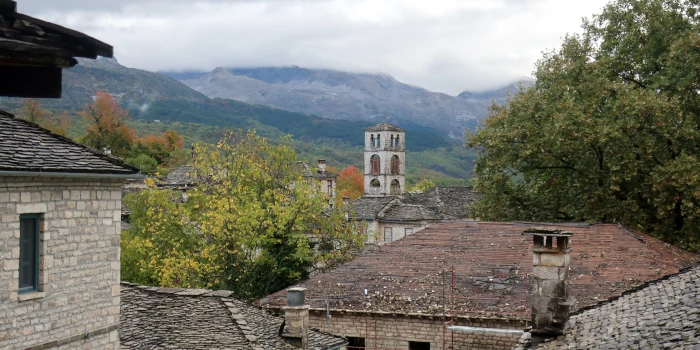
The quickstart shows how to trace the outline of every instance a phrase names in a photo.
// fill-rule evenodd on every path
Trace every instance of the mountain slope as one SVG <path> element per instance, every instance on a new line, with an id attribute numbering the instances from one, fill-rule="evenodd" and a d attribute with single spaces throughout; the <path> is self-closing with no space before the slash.
<path id="1" fill-rule="evenodd" d="M 205 73 L 188 72 L 184 73 L 164 72 L 208 96 L 242 101 L 247 103 L 258 104 L 331 119 L 358 120 L 381 122 L 388 116 L 390 122 L 399 124 L 408 123 L 437 129 L 455 139 L 461 139 L 463 130 L 475 128 L 479 119 L 487 116 L 487 110 L 467 100 L 440 93 L 431 92 L 421 88 L 401 83 L 390 76 L 382 74 L 364 74 L 293 67 L 225 68 L 220 67 L 211 72 Z"/>

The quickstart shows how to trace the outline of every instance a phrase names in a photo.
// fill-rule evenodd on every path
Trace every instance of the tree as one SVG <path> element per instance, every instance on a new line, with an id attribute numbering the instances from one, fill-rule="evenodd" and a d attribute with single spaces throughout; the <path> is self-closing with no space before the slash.
<path id="1" fill-rule="evenodd" d="M 64 112 L 60 115 L 55 115 L 41 107 L 38 101 L 33 99 L 24 99 L 24 105 L 19 115 L 20 118 L 36 124 L 58 135 L 65 136 L 67 130 L 71 124 L 70 118 L 66 112 Z"/>
<path id="2" fill-rule="evenodd" d="M 150 173 L 154 171 L 158 166 L 158 161 L 146 154 L 141 153 L 134 157 L 126 158 L 125 163 L 133 166 L 137 168 L 144 173 Z"/>
<path id="3" fill-rule="evenodd" d="M 144 154 L 156 160 L 158 165 L 164 165 L 181 164 L 183 160 L 187 160 L 187 152 L 182 152 L 183 148 L 184 140 L 182 136 L 171 130 L 166 130 L 161 136 L 153 135 L 148 135 L 144 137 L 136 139 L 131 151 L 132 155 Z"/>
<path id="4" fill-rule="evenodd" d="M 130 149 L 134 141 L 134 130 L 127 126 L 128 114 L 126 110 L 122 109 L 112 97 L 108 93 L 102 92 L 97 92 L 94 102 L 86 105 L 80 115 L 88 124 L 86 135 L 82 138 L 82 142 L 100 151 L 104 148 L 110 147 L 113 155 L 124 157 Z"/>
<path id="5" fill-rule="evenodd" d="M 349 166 L 340 171 L 340 173 L 337 182 L 337 189 L 342 198 L 346 196 L 353 200 L 362 196 L 364 192 L 364 175 L 359 169 L 353 166 Z"/>
<path id="6" fill-rule="evenodd" d="M 436 186 L 434 182 L 433 182 L 429 179 L 423 179 L 410 189 L 413 191 L 419 191 L 423 192 L 435 187 Z"/>
<path id="7" fill-rule="evenodd" d="M 238 297 L 248 299 L 258 298 L 307 278 L 313 269 L 326 269 L 353 258 L 365 239 L 346 218 L 339 208 L 327 208 L 325 197 L 314 183 L 305 180 L 296 164 L 296 154 L 286 145 L 273 146 L 252 132 L 243 136 L 232 134 L 221 140 L 214 148 L 201 143 L 194 147 L 194 175 L 203 182 L 187 193 L 186 201 L 178 191 L 151 188 L 137 195 L 128 196 L 125 200 L 132 212 L 131 219 L 132 226 L 122 239 L 123 278 L 137 282 L 168 286 L 232 289 Z"/>
<path id="8" fill-rule="evenodd" d="M 489 118 L 476 134 L 467 136 L 469 146 L 481 150 L 476 165 L 475 189 L 484 196 L 473 208 L 475 215 L 487 220 L 588 221 L 619 223 L 648 232 L 687 249 L 700 250 L 700 94 L 700 33 L 697 2 L 677 0 L 618 0 L 607 5 L 602 13 L 583 23 L 584 34 L 566 37 L 560 49 L 547 53 L 537 64 L 535 74 L 537 81 L 534 87 L 519 92 L 504 106 L 493 106 Z"/>

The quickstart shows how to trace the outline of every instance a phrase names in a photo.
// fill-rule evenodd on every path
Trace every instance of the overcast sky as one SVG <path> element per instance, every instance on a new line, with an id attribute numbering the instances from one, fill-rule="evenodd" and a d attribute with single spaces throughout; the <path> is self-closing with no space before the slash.
<path id="1" fill-rule="evenodd" d="M 543 50 L 558 48 L 565 33 L 580 32 L 581 18 L 600 12 L 606 0 L 227 0 L 18 0 L 18 11 L 82 31 L 114 46 L 116 58 L 125 66 L 149 70 L 211 70 L 218 66 L 233 67 L 298 65 L 303 67 L 390 74 L 402 82 L 454 95 L 464 90 L 480 90 L 502 85 L 523 76 L 530 76 Z"/>

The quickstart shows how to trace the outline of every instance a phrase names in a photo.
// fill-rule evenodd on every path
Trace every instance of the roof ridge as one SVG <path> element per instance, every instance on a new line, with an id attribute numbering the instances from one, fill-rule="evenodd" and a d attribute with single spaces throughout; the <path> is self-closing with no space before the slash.
<path id="1" fill-rule="evenodd" d="M 254 346 L 250 343 L 253 343 L 257 346 L 260 345 L 258 341 L 259 337 L 255 335 L 251 328 L 247 326 L 247 322 L 245 319 L 245 315 L 242 314 L 237 306 L 232 303 L 236 299 L 226 298 L 221 298 L 217 301 L 226 309 L 229 316 L 232 322 L 239 330 L 243 334 L 245 338 L 248 342 L 248 347 L 254 350 Z M 278 317 L 271 314 L 269 315 L 273 317 Z"/>
<path id="2" fill-rule="evenodd" d="M 142 285 L 121 280 L 120 285 L 137 288 L 147 292 L 167 294 L 171 294 L 181 296 L 193 296 L 216 297 L 230 297 L 233 295 L 233 291 L 227 290 L 217 290 L 184 288 L 180 288 L 178 287 L 174 288 L 151 286 Z"/>
<path id="3" fill-rule="evenodd" d="M 18 117 L 6 111 L 0 110 L 0 116 L 7 117 L 37 129 L 40 132 L 44 134 L 88 151 L 100 158 L 114 165 L 116 165 L 132 171 L 136 173 L 140 172 L 138 168 L 126 164 L 118 157 L 107 155 L 92 148 L 74 141 L 71 139 L 61 135 L 59 135 L 34 123 Z"/>

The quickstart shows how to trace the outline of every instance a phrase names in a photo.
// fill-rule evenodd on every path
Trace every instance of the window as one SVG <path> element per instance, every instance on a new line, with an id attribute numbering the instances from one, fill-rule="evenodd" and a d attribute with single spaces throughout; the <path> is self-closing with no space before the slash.
<path id="1" fill-rule="evenodd" d="M 374 175 L 376 175 L 380 174 L 380 157 L 376 154 L 371 156 L 370 161 L 370 169 L 371 167 L 370 173 Z"/>
<path id="2" fill-rule="evenodd" d="M 401 189 L 400 184 L 398 180 L 395 179 L 391 181 L 390 188 L 390 194 L 394 195 L 398 195 L 401 194 Z"/>
<path id="3" fill-rule="evenodd" d="M 391 174 L 399 174 L 400 170 L 400 160 L 398 156 L 396 155 L 395 155 L 391 157 L 391 165 L 390 163 Z"/>
<path id="4" fill-rule="evenodd" d="M 408 236 L 414 233 L 413 228 L 405 228 L 405 236 Z"/>
<path id="5" fill-rule="evenodd" d="M 19 287 L 18 292 L 21 293 L 35 292 L 39 291 L 39 244 L 40 240 L 39 233 L 40 216 L 37 214 L 24 214 L 20 216 L 20 241 L 19 274 Z"/>
<path id="6" fill-rule="evenodd" d="M 379 188 L 381 186 L 380 181 L 376 179 L 372 179 L 370 182 L 370 186 L 374 188 Z"/>
<path id="7" fill-rule="evenodd" d="M 365 344 L 365 338 L 361 337 L 347 337 L 348 343 L 349 344 L 345 347 L 349 350 L 357 350 L 361 349 L 364 350 L 366 345 Z"/>
<path id="8" fill-rule="evenodd" d="M 371 147 L 375 147 L 375 139 L 373 134 L 371 135 L 370 136 Z"/>
<path id="9" fill-rule="evenodd" d="M 380 135 L 378 134 L 376 138 L 376 147 L 381 147 Z"/>
<path id="10" fill-rule="evenodd" d="M 384 238 L 385 242 L 392 242 L 392 228 L 390 227 L 386 227 L 384 230 Z"/>
<path id="11" fill-rule="evenodd" d="M 327 180 L 327 192 L 328 196 L 333 196 L 333 180 Z"/>
<path id="12" fill-rule="evenodd" d="M 398 148 L 399 146 L 399 136 L 398 134 L 394 140 L 395 144 L 394 143 L 394 147 Z"/>
<path id="13" fill-rule="evenodd" d="M 430 350 L 430 342 L 421 342 L 409 341 L 409 350 Z"/>

